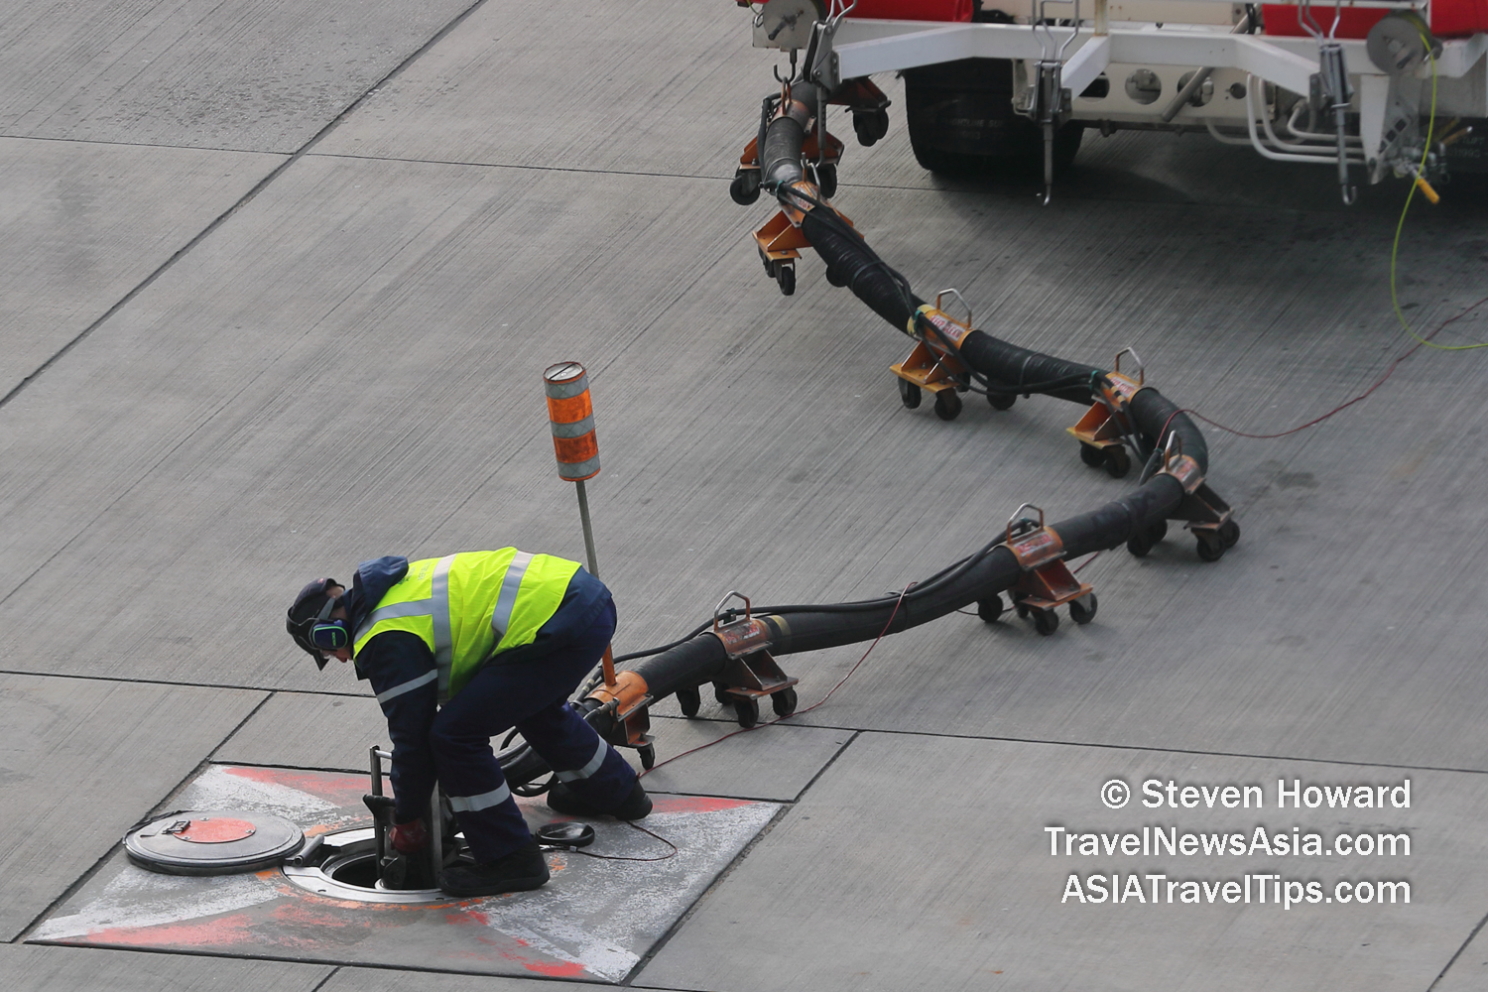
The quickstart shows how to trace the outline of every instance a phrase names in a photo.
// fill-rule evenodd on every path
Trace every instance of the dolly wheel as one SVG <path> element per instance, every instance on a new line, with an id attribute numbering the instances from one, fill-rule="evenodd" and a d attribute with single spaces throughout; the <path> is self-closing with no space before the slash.
<path id="1" fill-rule="evenodd" d="M 740 169 L 730 184 L 730 194 L 735 203 L 742 205 L 750 205 L 756 202 L 759 198 L 761 186 L 760 179 L 760 173 L 756 170 L 744 170 Z"/>
<path id="2" fill-rule="evenodd" d="M 1015 605 L 1015 611 L 1018 618 L 1023 619 L 1027 619 L 1030 614 L 1030 608 L 1020 602 L 1016 602 Z"/>
<path id="3" fill-rule="evenodd" d="M 788 687 L 770 695 L 772 707 L 777 716 L 784 717 L 788 716 L 795 712 L 798 704 L 798 696 L 794 687 Z"/>
<path id="4" fill-rule="evenodd" d="M 934 406 L 935 414 L 944 421 L 952 421 L 961 413 L 963 405 L 960 397 L 955 389 L 945 389 L 936 393 Z"/>
<path id="5" fill-rule="evenodd" d="M 724 683 L 716 682 L 713 683 L 715 700 L 720 704 L 725 705 L 732 705 L 736 699 L 727 691 L 727 687 Z"/>
<path id="6" fill-rule="evenodd" d="M 852 113 L 854 130 L 860 145 L 869 148 L 886 135 L 889 127 L 889 115 L 884 108 L 864 111 L 856 111 Z"/>
<path id="7" fill-rule="evenodd" d="M 980 619 L 987 624 L 998 622 L 1005 609 L 1000 595 L 995 594 L 990 597 L 977 602 L 977 612 Z"/>
<path id="8" fill-rule="evenodd" d="M 1228 519 L 1218 529 L 1218 536 L 1221 542 L 1226 549 L 1234 547 L 1240 539 L 1240 525 L 1233 519 Z"/>
<path id="9" fill-rule="evenodd" d="M 778 265 L 776 273 L 776 279 L 781 292 L 784 296 L 790 296 L 794 294 L 796 285 L 794 265 Z"/>
<path id="10" fill-rule="evenodd" d="M 1036 630 L 1040 635 L 1047 636 L 1053 634 L 1058 626 L 1058 615 L 1052 610 L 1038 610 L 1033 613 L 1034 625 Z"/>
<path id="11" fill-rule="evenodd" d="M 681 711 L 684 717 L 693 718 L 699 713 L 701 702 L 701 695 L 698 687 L 684 687 L 676 690 L 675 694 Z"/>
<path id="12" fill-rule="evenodd" d="M 1099 468 L 1103 466 L 1105 461 L 1105 454 L 1103 448 L 1080 442 L 1080 459 L 1086 465 L 1093 468 Z"/>
<path id="13" fill-rule="evenodd" d="M 739 725 L 746 729 L 754 727 L 759 722 L 760 709 L 758 700 L 752 697 L 741 697 L 733 700 Z"/>
<path id="14" fill-rule="evenodd" d="M 1200 559 L 1207 562 L 1214 562 L 1220 560 L 1227 548 L 1217 533 L 1210 531 L 1200 531 L 1196 533 L 1197 553 Z"/>
<path id="15" fill-rule="evenodd" d="M 994 410 L 1005 411 L 1012 408 L 1015 403 L 1017 398 L 1016 394 L 1008 393 L 1004 394 L 1000 393 L 988 392 L 987 397 L 989 404 Z"/>
<path id="16" fill-rule="evenodd" d="M 897 380 L 900 398 L 904 407 L 908 409 L 915 409 L 920 405 L 922 397 L 922 389 L 913 383 L 901 378 Z"/>
<path id="17" fill-rule="evenodd" d="M 1076 599 L 1070 602 L 1069 607 L 1071 619 L 1078 625 L 1088 624 L 1095 618 L 1098 607 L 1096 595 L 1092 592 L 1082 599 Z"/>
<path id="18" fill-rule="evenodd" d="M 655 746 L 651 744 L 647 744 L 637 748 L 643 769 L 648 770 L 652 769 L 656 762 L 656 753 Z"/>
<path id="19" fill-rule="evenodd" d="M 1106 470 L 1111 477 L 1118 479 L 1124 478 L 1129 473 L 1131 466 L 1130 456 L 1124 446 L 1114 446 L 1106 449 L 1104 454 Z"/>
<path id="20" fill-rule="evenodd" d="M 846 286 L 848 281 L 847 277 L 842 275 L 835 267 L 827 266 L 825 273 L 828 283 L 836 287 L 842 287 Z"/>

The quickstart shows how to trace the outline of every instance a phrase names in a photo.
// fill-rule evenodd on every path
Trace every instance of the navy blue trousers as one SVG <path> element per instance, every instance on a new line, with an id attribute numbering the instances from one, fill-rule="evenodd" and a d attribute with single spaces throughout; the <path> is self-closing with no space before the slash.
<path id="1" fill-rule="evenodd" d="M 593 670 L 613 636 L 617 618 L 612 600 L 604 603 L 593 620 L 564 641 L 534 644 L 497 657 L 477 673 L 458 694 L 438 711 L 429 737 L 440 782 L 449 798 L 473 855 L 480 864 L 494 861 L 533 840 L 510 792 L 490 740 L 514 728 L 574 792 L 601 809 L 617 806 L 627 797 L 637 778 L 634 770 L 581 717 L 566 700 L 582 679 Z"/>

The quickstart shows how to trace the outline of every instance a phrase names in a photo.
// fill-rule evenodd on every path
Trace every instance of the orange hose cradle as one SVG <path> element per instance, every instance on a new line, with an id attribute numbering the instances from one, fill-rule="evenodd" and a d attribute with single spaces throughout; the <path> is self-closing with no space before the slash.
<path id="1" fill-rule="evenodd" d="M 1023 504 L 1009 521 L 1003 546 L 1016 558 L 1021 575 L 1009 591 L 1017 614 L 1021 617 L 1032 616 L 1037 632 L 1042 635 L 1052 634 L 1059 624 L 1055 608 L 1068 604 L 1071 617 L 1077 624 L 1089 623 L 1095 616 L 1098 605 L 1091 585 L 1080 581 L 1070 572 L 1065 562 L 1064 541 L 1053 528 L 1045 525 L 1044 510 L 1031 504 Z M 995 595 L 978 603 L 978 615 L 986 622 L 995 622 L 1003 612 L 1001 597 Z M 1023 515 L 1026 509 L 1037 512 L 1037 520 Z"/>
<path id="2" fill-rule="evenodd" d="M 1145 369 L 1135 352 L 1128 348 L 1118 353 L 1114 362 L 1114 370 L 1106 374 L 1105 380 L 1093 389 L 1094 401 L 1087 413 L 1067 431 L 1079 441 L 1081 460 L 1092 467 L 1104 467 L 1113 478 L 1124 478 L 1132 465 L 1125 446 L 1125 438 L 1136 431 L 1131 421 L 1129 406 L 1131 397 L 1145 385 Z M 1121 372 L 1121 357 L 1130 354 L 1136 366 L 1136 379 Z"/>
<path id="3" fill-rule="evenodd" d="M 957 388 L 959 380 L 966 375 L 966 368 L 955 349 L 970 330 L 970 321 L 957 321 L 941 310 L 937 298 L 937 307 L 923 306 L 918 309 L 906 332 L 918 342 L 904 360 L 889 367 L 895 376 L 929 392 L 936 393 Z M 916 324 L 920 319 L 934 325 L 940 334 L 932 336 L 920 332 Z"/>
<path id="4" fill-rule="evenodd" d="M 614 683 L 595 688 L 587 698 L 599 702 L 602 709 L 607 708 L 612 712 L 611 731 L 606 735 L 610 744 L 619 747 L 632 747 L 638 751 L 644 768 L 649 769 L 655 764 L 655 749 L 653 739 L 649 735 L 649 705 L 653 698 L 645 679 L 639 672 L 625 670 L 614 674 Z"/>

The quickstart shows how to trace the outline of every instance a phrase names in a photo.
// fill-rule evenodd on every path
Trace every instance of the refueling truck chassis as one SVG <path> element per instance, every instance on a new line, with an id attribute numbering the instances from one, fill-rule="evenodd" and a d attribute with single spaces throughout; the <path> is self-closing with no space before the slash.
<path id="1" fill-rule="evenodd" d="M 843 83 L 890 71 L 904 74 L 910 138 L 918 161 L 934 172 L 1042 168 L 1046 185 L 1074 157 L 1083 128 L 1202 131 L 1227 144 L 1247 145 L 1268 159 L 1336 168 L 1344 202 L 1352 202 L 1356 184 L 1400 177 L 1430 185 L 1448 172 L 1488 172 L 1488 33 L 1488 6 L 1480 0 L 1362 1 L 1348 5 L 1233 4 L 1227 0 L 987 0 L 974 14 L 965 0 L 770 0 L 754 13 L 754 46 L 806 53 L 807 77 L 835 93 Z M 946 20 L 887 19 L 870 15 L 905 11 Z"/>

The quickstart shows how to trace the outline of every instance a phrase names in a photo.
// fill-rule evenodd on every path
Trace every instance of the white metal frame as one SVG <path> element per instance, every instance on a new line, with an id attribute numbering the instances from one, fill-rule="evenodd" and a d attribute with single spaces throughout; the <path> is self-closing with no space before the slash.
<path id="1" fill-rule="evenodd" d="M 1269 120 L 1261 121 L 1268 134 L 1257 133 L 1252 81 L 1259 80 L 1306 97 L 1320 68 L 1317 41 L 1310 37 L 1234 34 L 1226 23 L 1176 24 L 1153 21 L 1106 21 L 1107 2 L 1098 2 L 1095 19 L 1082 22 L 1069 46 L 1062 70 L 1063 86 L 1075 95 L 1074 119 L 1141 121 L 1171 128 L 1205 126 L 1219 138 L 1214 125 L 1245 126 L 1252 137 L 1250 144 L 1267 157 L 1319 162 L 1336 161 L 1336 155 L 1294 151 L 1286 140 L 1274 137 Z M 1011 59 L 1032 65 L 1047 54 L 1028 23 L 1000 24 L 847 19 L 839 26 L 834 43 L 840 78 L 852 78 L 969 58 Z M 1245 96 L 1214 101 L 1211 107 L 1186 107 L 1169 123 L 1160 121 L 1169 94 L 1144 107 L 1123 100 L 1107 114 L 1096 101 L 1078 98 L 1104 72 L 1114 93 L 1133 71 L 1150 68 L 1215 69 L 1217 82 L 1246 79 Z M 1480 66 L 1488 49 L 1488 35 L 1478 34 L 1469 38 L 1445 40 L 1433 67 L 1439 81 L 1438 114 L 1458 116 L 1488 116 L 1488 72 Z M 1390 78 L 1371 63 L 1364 40 L 1339 39 L 1354 92 L 1353 109 L 1359 113 L 1363 158 L 1372 159 L 1382 144 Z M 1153 0 L 1119 4 L 1116 9 L 1122 14 L 1162 7 Z M 1313 15 L 1326 26 L 1332 4 L 1318 4 Z M 1417 77 L 1428 79 L 1433 69 L 1423 64 Z M 1186 0 L 1189 10 L 1200 0 Z"/>

